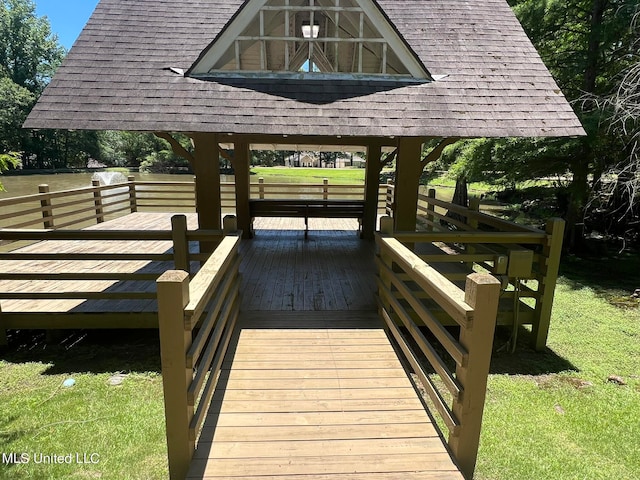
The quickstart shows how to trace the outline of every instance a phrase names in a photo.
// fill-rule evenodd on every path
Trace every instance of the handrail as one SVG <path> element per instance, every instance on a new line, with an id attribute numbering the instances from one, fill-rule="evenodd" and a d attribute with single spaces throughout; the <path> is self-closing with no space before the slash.
<path id="1" fill-rule="evenodd" d="M 420 381 L 449 432 L 449 446 L 465 477 L 472 478 L 477 456 L 483 412 L 500 291 L 500 281 L 488 274 L 473 273 L 467 276 L 465 290 L 461 289 L 432 268 L 394 237 L 390 217 L 385 217 L 381 223 L 381 231 L 376 237 L 379 252 L 377 260 L 378 272 L 379 309 L 389 331 Z M 436 317 L 434 310 L 445 310 L 460 326 L 460 333 L 457 339 L 443 327 Z M 441 380 L 447 392 L 442 392 L 423 367 L 423 361 L 428 362 Z M 436 345 L 421 332 L 416 320 L 428 328 L 436 339 Z M 455 363 L 455 375 L 442 357 L 442 349 Z M 405 327 L 407 334 L 401 331 L 400 326 Z M 445 399 L 448 395 L 451 399 L 450 403 Z"/>
<path id="2" fill-rule="evenodd" d="M 198 240 L 218 243 L 223 237 L 223 232 L 219 230 L 188 231 L 185 215 L 175 215 L 172 219 L 172 230 L 70 230 L 0 229 L 0 241 L 90 241 L 99 242 L 99 246 L 91 250 L 45 252 L 32 248 L 5 253 L 0 253 L 0 260 L 17 261 L 53 261 L 57 262 L 74 261 L 97 261 L 104 263 L 116 261 L 139 262 L 173 262 L 175 267 L 188 270 L 192 261 L 199 260 L 206 260 L 207 254 L 190 253 L 189 248 L 189 241 Z M 96 299 L 119 300 L 126 299 L 155 299 L 156 294 L 143 288 L 141 291 L 110 289 L 106 291 L 87 290 L 86 286 L 89 281 L 107 281 L 154 282 L 161 273 L 136 272 L 86 271 L 86 266 L 72 271 L 34 271 L 30 272 L 12 271 L 7 267 L 0 272 L 0 280 L 23 281 L 39 280 L 68 281 L 75 281 L 74 286 L 68 286 L 51 291 L 39 292 L 16 290 L 0 292 L 0 300 L 81 299 L 85 300 Z M 133 242 L 167 242 L 166 249 L 161 252 L 148 251 L 143 245 L 134 251 L 109 251 L 109 247 L 101 248 L 109 243 L 122 241 Z"/>
<path id="3" fill-rule="evenodd" d="M 239 258 L 238 251 L 241 233 L 236 231 L 234 218 L 225 218 L 225 237 L 191 282 L 187 272 L 176 270 L 167 271 L 157 280 L 158 307 L 167 441 L 170 479 L 185 479 L 195 447 L 197 437 L 203 423 L 218 380 L 218 375 L 233 333 L 239 310 Z M 194 333 L 196 324 L 200 328 Z"/>
<path id="4" fill-rule="evenodd" d="M 470 199 L 468 208 L 437 199 L 435 189 L 429 189 L 427 195 L 418 195 L 418 232 L 396 232 L 394 238 L 406 244 L 430 244 L 443 247 L 441 253 L 433 249 L 420 253 L 422 259 L 434 264 L 457 263 L 469 270 L 479 267 L 501 277 L 504 288 L 500 313 L 500 324 L 511 324 L 513 334 L 510 341 L 511 350 L 515 349 L 519 326 L 524 323 L 532 325 L 531 344 L 538 351 L 546 346 L 555 286 L 557 280 L 564 229 L 564 221 L 556 218 L 548 220 L 544 230 L 511 222 L 479 211 L 480 199 Z M 463 280 L 467 273 L 457 273 L 454 268 L 442 269 L 449 280 Z M 387 194 L 387 212 L 392 214 L 394 186 L 390 184 Z M 533 298 L 534 303 L 522 301 Z"/>
<path id="5" fill-rule="evenodd" d="M 48 185 L 39 186 L 40 193 L 18 197 L 0 199 L 0 211 L 5 207 L 11 207 L 11 213 L 0 213 L 0 228 L 34 228 L 41 226 L 45 229 L 56 229 L 84 227 L 91 223 L 97 223 L 129 213 L 145 210 L 166 209 L 195 210 L 195 181 L 137 181 L 131 175 L 126 182 L 109 185 L 100 185 L 98 181 L 93 181 L 91 186 L 50 192 Z M 272 199 L 295 196 L 301 196 L 325 199 L 362 199 L 364 194 L 364 184 L 333 184 L 326 180 L 321 183 L 267 183 L 261 178 L 258 183 L 250 184 L 251 198 L 259 199 L 267 198 Z M 224 208 L 235 208 L 235 183 L 223 182 L 221 186 L 221 203 Z M 380 211 L 384 209 L 385 200 L 381 194 L 377 207 Z M 387 185 L 380 185 L 379 190 L 382 194 L 386 191 Z M 20 218 L 20 223 L 16 223 L 16 218 Z"/>

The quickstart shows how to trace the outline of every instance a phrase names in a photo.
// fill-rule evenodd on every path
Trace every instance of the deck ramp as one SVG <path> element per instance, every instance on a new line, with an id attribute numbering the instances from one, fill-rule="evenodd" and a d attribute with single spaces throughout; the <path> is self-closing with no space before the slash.
<path id="1" fill-rule="evenodd" d="M 462 479 L 387 337 L 376 311 L 295 312 L 273 311 L 243 312 L 235 331 L 187 479 L 194 479 L 336 479 Z"/>

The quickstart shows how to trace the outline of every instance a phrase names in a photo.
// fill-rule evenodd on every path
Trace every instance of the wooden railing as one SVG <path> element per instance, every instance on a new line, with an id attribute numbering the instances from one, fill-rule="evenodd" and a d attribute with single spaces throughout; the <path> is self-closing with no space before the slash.
<path id="1" fill-rule="evenodd" d="M 191 181 L 180 182 L 138 181 L 131 175 L 126 183 L 101 186 L 98 181 L 93 181 L 91 186 L 75 189 L 51 192 L 48 185 L 40 185 L 38 194 L 12 198 L 0 199 L 0 228 L 37 228 L 52 229 L 81 228 L 133 212 L 142 211 L 169 210 L 173 212 L 195 212 L 195 183 Z M 252 199 L 269 199 L 290 198 L 335 200 L 346 199 L 364 199 L 364 184 L 330 184 L 327 179 L 318 184 L 276 183 L 266 183 L 261 177 L 257 183 L 252 183 L 250 190 Z M 224 212 L 231 213 L 235 211 L 235 185 L 231 183 L 221 183 L 221 205 Z M 385 194 L 387 186 L 381 184 L 378 211 L 384 212 L 386 201 Z"/>
<path id="2" fill-rule="evenodd" d="M 457 205 L 437 199 L 435 190 L 430 189 L 427 195 L 418 195 L 418 232 L 397 232 L 397 238 L 414 249 L 421 258 L 441 271 L 449 280 L 462 282 L 470 271 L 483 270 L 499 276 L 503 284 L 498 319 L 499 325 L 512 325 L 511 349 L 515 348 L 519 326 L 524 324 L 533 325 L 532 345 L 537 351 L 545 348 L 551 316 L 555 287 L 558 275 L 564 230 L 564 221 L 556 218 L 548 220 L 544 230 L 514 223 L 479 211 L 480 205 L 478 199 L 471 199 L 469 208 Z M 389 197 L 393 198 L 393 187 L 389 186 Z"/>
<path id="3" fill-rule="evenodd" d="M 235 326 L 239 311 L 239 263 L 238 248 L 241 236 L 239 232 L 235 232 L 235 219 L 225 219 L 225 231 L 227 235 L 195 277 L 190 280 L 187 272 L 178 270 L 167 271 L 157 280 L 157 286 L 166 426 L 170 478 L 183 480 L 187 473 L 200 429 L 204 420 L 218 379 L 218 375 Z"/>
<path id="4" fill-rule="evenodd" d="M 500 290 L 500 281 L 488 274 L 474 273 L 467 276 L 464 290 L 455 285 L 417 256 L 394 236 L 391 218 L 382 217 L 381 232 L 376 238 L 379 251 L 377 258 L 380 313 L 391 335 L 396 341 L 413 371 L 423 386 L 433 406 L 448 430 L 448 443 L 453 455 L 466 478 L 472 478 L 477 456 L 486 390 Z M 461 330 L 456 339 L 439 321 L 436 312 L 446 314 Z M 427 326 L 430 336 L 423 333 L 420 326 Z"/>
<path id="5" fill-rule="evenodd" d="M 38 244 L 36 248 L 25 248 L 9 253 L 0 253 L 0 261 L 8 261 L 0 273 L 0 281 L 10 281 L 11 286 L 0 291 L 0 301 L 21 300 L 26 302 L 75 300 L 84 301 L 94 300 L 109 301 L 135 300 L 151 302 L 157 298 L 153 286 L 163 269 L 158 267 L 135 267 L 135 265 L 150 265 L 156 262 L 171 262 L 175 268 L 189 271 L 208 258 L 210 254 L 190 251 L 189 244 L 195 242 L 208 242 L 215 245 L 223 239 L 223 232 L 216 230 L 188 231 L 185 215 L 177 215 L 172 218 L 172 230 L 46 230 L 0 229 L 0 241 L 56 242 Z M 110 309 L 103 303 L 100 311 L 89 320 L 89 310 L 84 318 L 68 311 L 55 312 L 58 316 L 53 322 L 51 315 L 44 315 L 36 311 L 27 319 L 27 311 L 13 312 L 0 310 L 1 330 L 16 328 L 125 328 L 158 327 L 154 311 L 145 316 L 141 311 L 138 319 L 123 318 L 121 313 L 130 313 Z M 83 248 L 57 249 L 58 241 L 85 241 Z M 42 282 L 59 282 L 38 290 L 33 288 L 33 281 Z M 160 250 L 147 247 L 150 242 L 160 242 Z M 37 269 L 38 262 L 49 262 L 49 268 Z M 25 267 L 29 261 L 35 262 L 32 267 Z M 9 267 L 17 262 L 18 268 Z M 13 285 L 21 286 L 18 291 Z M 86 242 L 91 242 L 89 249 Z"/>

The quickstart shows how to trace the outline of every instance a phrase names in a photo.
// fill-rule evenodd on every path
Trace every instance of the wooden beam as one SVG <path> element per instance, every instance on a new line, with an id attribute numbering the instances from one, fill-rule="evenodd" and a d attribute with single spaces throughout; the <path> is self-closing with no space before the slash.
<path id="1" fill-rule="evenodd" d="M 193 154 L 186 150 L 172 135 L 167 132 L 155 132 L 154 135 L 168 142 L 171 146 L 172 150 L 175 154 L 188 160 L 193 167 L 195 159 Z"/>
<path id="2" fill-rule="evenodd" d="M 423 168 L 421 160 L 422 146 L 424 139 L 420 137 L 401 137 L 399 141 L 396 166 L 394 209 L 394 225 L 396 231 L 415 231 L 416 227 L 418 192 L 420 179 Z"/>
<path id="3" fill-rule="evenodd" d="M 243 230 L 243 238 L 252 238 L 251 225 L 251 219 L 249 206 L 250 190 L 250 175 L 249 171 L 250 163 L 250 152 L 248 143 L 240 142 L 234 144 L 234 154 L 232 158 L 232 162 L 234 170 L 235 178 L 236 214 L 239 229 Z"/>
<path id="4" fill-rule="evenodd" d="M 221 230 L 221 204 L 218 136 L 214 134 L 192 134 L 195 149 L 193 166 L 195 174 L 196 192 L 196 208 L 198 215 L 199 229 Z"/>
<path id="5" fill-rule="evenodd" d="M 380 142 L 383 147 L 397 147 L 398 143 L 398 138 L 394 137 L 368 137 L 346 136 L 325 136 L 303 135 L 277 135 L 255 134 L 221 134 L 218 141 L 222 144 L 242 142 L 253 144 L 290 145 L 300 144 L 317 145 L 356 146 L 361 146 L 363 151 L 374 140 Z"/>

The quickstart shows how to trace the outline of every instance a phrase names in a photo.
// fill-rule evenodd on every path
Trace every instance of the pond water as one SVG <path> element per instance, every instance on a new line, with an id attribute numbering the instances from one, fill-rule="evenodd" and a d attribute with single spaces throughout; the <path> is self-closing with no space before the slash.
<path id="1" fill-rule="evenodd" d="M 94 173 L 89 171 L 85 173 L 72 173 L 25 175 L 21 176 L 0 176 L 0 182 L 4 187 L 5 191 L 0 193 L 0 198 L 8 198 L 34 194 L 38 194 L 38 186 L 42 184 L 48 184 L 51 191 L 55 191 L 72 189 L 90 186 Z M 193 180 L 193 176 L 189 175 L 149 174 L 136 173 L 132 175 L 139 181 L 174 181 L 187 182 Z M 222 181 L 234 181 L 232 176 L 222 175 Z M 111 172 L 100 172 L 101 175 L 108 177 Z M 126 181 L 126 176 L 117 176 L 122 180 Z"/>
<path id="2" fill-rule="evenodd" d="M 0 198 L 16 197 L 38 193 L 38 186 L 42 184 L 48 184 L 51 191 L 66 190 L 90 186 L 95 172 L 88 172 L 84 173 L 70 173 L 12 176 L 0 176 L 0 182 L 4 187 L 6 191 L 0 191 Z M 133 173 L 134 178 L 139 181 L 165 181 L 186 182 L 193 181 L 193 176 L 182 174 L 159 174 Z M 322 178 L 300 178 L 288 176 L 276 176 L 270 175 L 265 179 L 265 183 L 313 183 L 322 184 Z M 221 175 L 221 181 L 233 183 L 234 179 L 233 175 Z M 331 180 L 332 184 L 343 183 L 363 183 L 361 182 Z M 251 175 L 251 183 L 258 183 L 259 175 Z M 117 174 L 115 180 L 126 181 L 126 176 Z M 113 172 L 99 172 L 104 178 Z"/>

